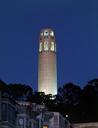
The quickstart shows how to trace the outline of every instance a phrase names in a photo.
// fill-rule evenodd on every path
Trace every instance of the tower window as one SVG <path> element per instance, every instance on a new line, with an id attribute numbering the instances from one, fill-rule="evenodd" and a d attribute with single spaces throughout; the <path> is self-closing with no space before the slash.
<path id="1" fill-rule="evenodd" d="M 40 53 L 42 50 L 42 42 L 40 42 L 39 51 Z"/>
<path id="2" fill-rule="evenodd" d="M 47 32 L 46 30 L 44 33 L 44 36 L 48 36 L 49 34 L 48 30 Z"/>
<path id="3" fill-rule="evenodd" d="M 43 36 L 43 32 L 42 31 L 41 36 Z"/>
<path id="4" fill-rule="evenodd" d="M 50 33 L 50 36 L 54 36 L 54 32 L 52 30 Z"/>
<path id="5" fill-rule="evenodd" d="M 49 47 L 48 42 L 44 42 L 44 51 L 48 51 L 49 49 Z"/>
<path id="6" fill-rule="evenodd" d="M 54 42 L 51 42 L 51 45 L 50 50 L 53 51 L 54 51 Z"/>

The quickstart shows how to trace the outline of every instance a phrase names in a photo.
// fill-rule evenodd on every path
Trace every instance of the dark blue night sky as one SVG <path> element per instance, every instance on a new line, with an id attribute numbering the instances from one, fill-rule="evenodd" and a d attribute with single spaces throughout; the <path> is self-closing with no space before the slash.
<path id="1" fill-rule="evenodd" d="M 98 78 L 98 0 L 0 0 L 0 79 L 4 81 L 9 84 L 10 83 L 20 83 L 24 84 L 31 85 L 33 89 L 37 90 L 38 58 L 38 54 L 39 34 L 41 29 L 49 27 L 55 31 L 57 46 L 57 52 L 58 74 L 58 87 L 59 87 L 68 82 L 72 82 L 78 85 L 83 86 L 90 80 L 94 78 Z"/>

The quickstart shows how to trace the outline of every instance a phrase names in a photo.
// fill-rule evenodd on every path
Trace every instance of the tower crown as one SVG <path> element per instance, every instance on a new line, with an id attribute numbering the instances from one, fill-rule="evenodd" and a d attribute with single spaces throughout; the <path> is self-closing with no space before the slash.
<path id="1" fill-rule="evenodd" d="M 48 28 L 46 29 L 42 29 L 40 35 L 42 37 L 48 37 L 49 36 L 50 37 L 54 37 L 54 31 L 52 29 Z"/>
<path id="2" fill-rule="evenodd" d="M 47 52 L 51 51 L 52 52 L 56 52 L 56 47 L 55 38 L 54 31 L 52 29 L 48 28 L 46 29 L 42 29 L 40 33 L 40 37 L 39 42 L 40 43 L 39 46 L 39 52 Z"/>

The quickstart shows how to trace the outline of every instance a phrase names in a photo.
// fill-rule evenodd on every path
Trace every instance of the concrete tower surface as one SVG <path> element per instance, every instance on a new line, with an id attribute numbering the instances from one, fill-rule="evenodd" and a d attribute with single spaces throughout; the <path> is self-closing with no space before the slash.
<path id="1" fill-rule="evenodd" d="M 41 92 L 45 92 L 45 94 L 51 94 L 53 95 L 57 94 L 57 71 L 56 56 L 56 45 L 54 31 L 52 29 L 48 28 L 47 29 L 43 29 L 40 33 L 39 44 L 39 56 L 38 71 L 38 91 Z"/>

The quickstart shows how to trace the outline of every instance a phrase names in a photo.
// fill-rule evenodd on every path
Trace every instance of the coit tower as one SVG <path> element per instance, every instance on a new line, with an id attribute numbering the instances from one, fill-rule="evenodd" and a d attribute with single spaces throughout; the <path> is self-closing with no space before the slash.
<path id="1" fill-rule="evenodd" d="M 39 55 L 38 70 L 38 91 L 41 92 L 45 92 L 45 94 L 51 94 L 53 95 L 57 94 L 57 71 L 56 56 L 56 45 L 54 31 L 52 29 L 48 28 L 46 29 L 41 30 L 39 40 Z"/>

